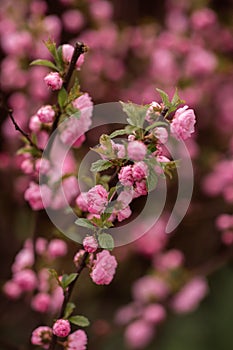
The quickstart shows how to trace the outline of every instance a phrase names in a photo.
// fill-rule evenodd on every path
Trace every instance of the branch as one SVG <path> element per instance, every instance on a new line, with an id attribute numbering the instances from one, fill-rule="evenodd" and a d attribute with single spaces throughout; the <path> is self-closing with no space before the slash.
<path id="1" fill-rule="evenodd" d="M 72 282 L 64 293 L 64 298 L 63 302 L 58 319 L 63 318 L 65 313 L 66 307 L 70 299 L 75 285 L 82 271 L 86 266 L 86 260 L 89 254 L 90 253 L 85 252 L 79 265 L 76 271 L 77 275 L 74 281 Z M 57 336 L 53 334 L 49 350 L 54 350 L 56 346 L 57 340 Z"/>

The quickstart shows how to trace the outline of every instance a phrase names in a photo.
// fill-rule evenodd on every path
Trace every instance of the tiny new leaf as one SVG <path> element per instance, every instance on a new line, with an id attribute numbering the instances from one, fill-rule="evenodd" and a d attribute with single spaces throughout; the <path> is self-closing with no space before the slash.
<path id="1" fill-rule="evenodd" d="M 102 233 L 104 234 L 100 234 L 98 237 L 99 244 L 101 248 L 111 250 L 114 248 L 114 241 L 111 235 L 106 233 Z"/>
<path id="2" fill-rule="evenodd" d="M 66 90 L 63 86 L 62 89 L 59 91 L 58 96 L 58 102 L 60 107 L 63 108 L 67 100 L 68 95 Z"/>
<path id="3" fill-rule="evenodd" d="M 74 315 L 76 316 L 71 316 L 69 319 L 70 322 L 75 325 L 82 327 L 86 327 L 90 325 L 89 319 L 84 316 L 80 315 Z"/>
<path id="4" fill-rule="evenodd" d="M 92 164 L 91 169 L 92 172 L 100 172 L 106 170 L 112 166 L 112 163 L 110 161 L 101 159 L 99 160 L 98 160 Z"/>
<path id="5" fill-rule="evenodd" d="M 63 289 L 65 289 L 76 279 L 77 275 L 77 273 L 72 273 L 68 275 L 66 274 L 63 275 L 62 278 L 61 284 Z"/>
<path id="6" fill-rule="evenodd" d="M 128 116 L 127 120 L 129 124 L 138 128 L 143 128 L 143 126 L 148 108 L 149 106 L 147 105 L 143 106 L 135 104 L 130 102 L 128 103 L 120 102 L 122 106 L 123 110 L 127 115 Z"/>
<path id="7" fill-rule="evenodd" d="M 43 66 L 45 66 L 49 68 L 53 69 L 57 71 L 59 71 L 59 70 L 55 64 L 48 60 L 46 60 L 38 59 L 33 61 L 29 64 L 32 66 L 38 65 Z"/>
<path id="8" fill-rule="evenodd" d="M 71 315 L 73 312 L 75 308 L 76 307 L 74 303 L 70 302 L 68 302 L 65 309 L 64 315 L 64 319 L 68 319 Z"/>

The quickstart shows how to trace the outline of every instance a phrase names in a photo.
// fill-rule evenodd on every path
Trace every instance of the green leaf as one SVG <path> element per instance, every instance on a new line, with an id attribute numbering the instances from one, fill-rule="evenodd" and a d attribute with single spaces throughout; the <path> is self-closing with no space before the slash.
<path id="1" fill-rule="evenodd" d="M 158 89 L 156 89 L 159 94 L 160 94 L 162 101 L 166 107 L 170 107 L 171 104 L 169 98 L 168 94 L 162 90 L 157 88 Z"/>
<path id="2" fill-rule="evenodd" d="M 157 122 L 156 122 L 148 126 L 145 130 L 145 131 L 149 131 L 149 130 L 154 128 L 157 127 L 165 126 L 166 128 L 168 125 L 169 124 L 165 122 L 161 122 L 159 121 Z"/>
<path id="3" fill-rule="evenodd" d="M 69 275 L 65 274 L 62 276 L 62 280 L 61 282 L 63 289 L 66 289 L 76 278 L 78 274 L 76 273 L 72 273 Z"/>
<path id="4" fill-rule="evenodd" d="M 63 86 L 62 89 L 59 91 L 58 96 L 58 102 L 60 107 L 63 108 L 67 100 L 68 95 L 66 90 Z"/>
<path id="5" fill-rule="evenodd" d="M 176 87 L 176 89 L 171 102 L 173 106 L 174 106 L 176 107 L 185 102 L 185 101 L 180 98 L 178 94 L 178 90 Z"/>
<path id="6" fill-rule="evenodd" d="M 72 324 L 82 327 L 86 327 L 90 325 L 89 319 L 84 316 L 80 315 L 76 315 L 71 317 L 70 316 L 69 320 Z"/>
<path id="7" fill-rule="evenodd" d="M 55 278 L 58 283 L 58 285 L 62 286 L 62 285 L 57 272 L 55 269 L 48 269 L 49 273 Z"/>
<path id="8" fill-rule="evenodd" d="M 92 172 L 100 172 L 106 170 L 112 166 L 112 162 L 111 162 L 107 160 L 99 159 L 101 160 L 98 160 L 92 164 L 91 169 Z"/>
<path id="9" fill-rule="evenodd" d="M 88 229 L 95 230 L 96 228 L 88 219 L 82 218 L 80 218 L 76 220 L 75 223 L 76 225 L 87 228 Z"/>
<path id="10" fill-rule="evenodd" d="M 64 314 L 64 318 L 67 319 L 70 317 L 73 312 L 75 308 L 76 307 L 74 303 L 70 302 L 68 302 L 66 306 Z"/>
<path id="11" fill-rule="evenodd" d="M 101 248 L 111 250 L 114 248 L 114 241 L 111 235 L 106 233 L 102 233 L 104 234 L 100 234 L 98 237 L 99 244 Z"/>
<path id="12" fill-rule="evenodd" d="M 148 108 L 149 106 L 147 105 L 143 106 L 132 103 L 131 102 L 129 103 L 120 102 L 122 106 L 123 110 L 127 115 L 128 116 L 127 120 L 130 125 L 135 126 L 138 128 L 143 128 L 143 126 Z"/>
<path id="13" fill-rule="evenodd" d="M 32 66 L 38 65 L 43 66 L 44 66 L 48 67 L 57 71 L 59 71 L 59 70 L 55 64 L 48 60 L 47 60 L 38 59 L 33 61 L 29 64 Z"/>
<path id="14" fill-rule="evenodd" d="M 111 199 L 111 198 L 115 192 L 117 187 L 115 186 L 111 188 L 108 195 L 108 201 L 112 200 Z"/>
<path id="15" fill-rule="evenodd" d="M 109 137 L 112 138 L 114 138 L 121 135 L 125 135 L 126 134 L 126 130 L 124 129 L 117 129 L 119 130 L 115 130 L 115 131 L 111 133 Z"/>
<path id="16" fill-rule="evenodd" d="M 57 56 L 56 54 L 57 64 L 60 70 L 63 70 L 64 68 L 64 64 L 62 52 L 62 45 L 60 45 L 57 50 Z"/>
<path id="17" fill-rule="evenodd" d="M 45 44 L 47 48 L 55 60 L 56 62 L 58 58 L 57 55 L 58 57 L 57 52 L 56 43 L 49 38 L 46 42 L 45 40 Z"/>
<path id="18" fill-rule="evenodd" d="M 147 160 L 146 163 L 148 167 L 148 175 L 146 179 L 148 192 L 150 192 L 156 188 L 158 180 L 158 177 L 154 169 L 155 165 L 158 164 L 156 160 L 154 159 L 149 159 L 151 160 Z"/>

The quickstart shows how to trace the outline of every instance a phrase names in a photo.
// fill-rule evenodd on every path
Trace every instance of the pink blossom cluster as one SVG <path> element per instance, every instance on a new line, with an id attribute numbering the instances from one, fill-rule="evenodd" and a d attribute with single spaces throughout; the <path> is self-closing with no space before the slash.
<path id="1" fill-rule="evenodd" d="M 147 185 L 146 178 L 148 174 L 148 168 L 145 162 L 141 161 L 137 162 L 136 162 L 132 165 L 127 165 L 121 168 L 121 169 L 118 175 L 119 180 L 122 185 L 128 187 L 128 186 L 132 187 L 134 192 L 133 195 L 134 198 L 147 194 Z"/>

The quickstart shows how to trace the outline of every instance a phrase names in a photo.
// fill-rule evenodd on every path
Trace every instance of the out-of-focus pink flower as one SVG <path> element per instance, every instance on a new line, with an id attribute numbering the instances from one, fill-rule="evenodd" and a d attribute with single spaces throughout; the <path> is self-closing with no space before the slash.
<path id="1" fill-rule="evenodd" d="M 223 230 L 229 229 L 231 226 L 233 229 L 233 215 L 225 214 L 221 214 L 221 215 L 217 217 L 216 221 L 216 225 L 218 229 Z"/>
<path id="2" fill-rule="evenodd" d="M 98 247 L 98 243 L 96 239 L 94 239 L 96 238 L 92 236 L 88 236 L 84 238 L 83 242 L 83 246 L 86 252 L 91 253 L 95 252 L 96 251 Z"/>
<path id="3" fill-rule="evenodd" d="M 88 210 L 90 213 L 97 214 L 101 214 L 105 209 L 108 203 L 108 193 L 105 188 L 101 185 L 96 185 L 87 192 L 87 198 Z"/>
<path id="4" fill-rule="evenodd" d="M 165 298 L 168 295 L 169 289 L 168 285 L 161 279 L 157 277 L 149 276 L 144 276 L 135 282 L 132 289 L 133 295 L 135 300 L 143 302 L 147 302 L 153 300 L 161 300 Z"/>
<path id="5" fill-rule="evenodd" d="M 201 9 L 196 11 L 192 14 L 191 18 L 191 22 L 194 29 L 198 30 L 202 30 L 215 24 L 217 19 L 216 16 L 215 12 L 209 8 L 203 8 Z"/>
<path id="6" fill-rule="evenodd" d="M 59 319 L 54 323 L 53 328 L 53 334 L 54 334 L 59 337 L 66 337 L 70 333 L 71 329 L 69 321 L 64 319 Z"/>
<path id="7" fill-rule="evenodd" d="M 60 310 L 64 299 L 64 296 L 62 288 L 59 286 L 58 286 L 52 291 L 51 295 L 50 312 L 55 314 L 56 313 Z"/>
<path id="8" fill-rule="evenodd" d="M 32 174 L 34 171 L 34 167 L 32 159 L 28 158 L 24 160 L 23 161 L 21 164 L 21 170 L 22 170 L 24 174 Z"/>
<path id="9" fill-rule="evenodd" d="M 147 148 L 144 144 L 143 142 L 139 141 L 131 141 L 133 142 L 129 142 L 127 149 L 129 159 L 135 161 L 139 161 L 143 160 L 147 152 Z"/>
<path id="10" fill-rule="evenodd" d="M 197 48 L 192 49 L 194 50 L 187 56 L 186 63 L 185 71 L 188 76 L 198 76 L 206 74 L 210 74 L 214 71 L 217 66 L 217 59 L 215 55 L 211 52 L 197 47 Z"/>
<path id="11" fill-rule="evenodd" d="M 75 10 L 68 10 L 63 13 L 62 18 L 63 23 L 66 30 L 72 33 L 77 33 L 83 26 L 85 22 L 84 18 L 82 14 L 79 10 L 73 9 Z"/>
<path id="12" fill-rule="evenodd" d="M 233 232 L 232 230 L 228 230 L 224 232 L 223 232 L 221 236 L 221 239 L 223 243 L 224 244 L 228 246 L 228 245 L 232 245 L 233 243 Z"/>
<path id="13" fill-rule="evenodd" d="M 38 312 L 42 313 L 46 313 L 49 309 L 51 298 L 49 294 L 45 293 L 38 293 L 32 298 L 31 305 L 32 309 Z"/>
<path id="14" fill-rule="evenodd" d="M 39 158 L 41 159 L 37 159 L 35 163 L 35 170 L 39 173 L 43 175 L 47 174 L 49 172 L 50 168 L 50 164 L 49 160 L 44 158 Z"/>
<path id="15" fill-rule="evenodd" d="M 68 44 L 64 44 L 63 46 L 62 44 L 62 52 L 63 60 L 68 63 L 70 63 L 74 50 L 74 47 Z M 84 54 L 81 54 L 78 59 L 76 63 L 76 69 L 79 70 L 84 62 Z"/>
<path id="16" fill-rule="evenodd" d="M 57 72 L 52 72 L 45 76 L 44 80 L 47 86 L 53 90 L 53 91 L 60 90 L 63 84 L 63 81 L 59 73 Z"/>
<path id="17" fill-rule="evenodd" d="M 83 211 L 88 211 L 87 195 L 87 192 L 83 192 L 77 197 L 76 202 L 77 206 Z"/>
<path id="18" fill-rule="evenodd" d="M 110 284 L 114 276 L 116 270 L 117 264 L 115 257 L 110 254 L 108 250 L 103 250 L 103 251 L 99 253 L 96 255 L 96 259 L 94 261 L 93 267 L 90 275 L 94 283 L 98 284 L 99 285 L 106 285 Z"/>
<path id="19" fill-rule="evenodd" d="M 206 295 L 208 291 L 208 286 L 206 280 L 202 277 L 195 277 L 190 281 L 176 294 L 171 303 L 171 306 L 174 311 L 178 313 L 183 313 L 190 312 L 196 309 L 198 306 L 200 302 Z"/>
<path id="20" fill-rule="evenodd" d="M 40 346 L 44 349 L 48 349 L 52 338 L 52 329 L 49 327 L 45 326 L 41 326 L 37 328 L 32 332 L 31 341 L 32 345 L 36 345 Z"/>
<path id="21" fill-rule="evenodd" d="M 37 184 L 33 182 L 31 182 L 29 186 L 25 192 L 24 197 L 29 203 L 33 210 L 39 210 L 45 208 L 49 206 L 51 201 L 52 195 L 51 189 L 46 185 L 44 184 L 40 186 Z M 42 200 L 43 197 L 43 202 Z"/>
<path id="22" fill-rule="evenodd" d="M 143 318 L 145 321 L 157 324 L 165 320 L 166 316 L 166 311 L 164 307 L 162 305 L 158 304 L 151 304 L 145 308 L 143 312 Z"/>
<path id="23" fill-rule="evenodd" d="M 67 244 L 62 240 L 58 239 L 54 239 L 50 241 L 47 248 L 47 253 L 49 258 L 53 259 L 64 256 L 67 254 Z"/>
<path id="24" fill-rule="evenodd" d="M 73 260 L 75 265 L 78 266 L 79 266 L 80 263 L 85 253 L 85 250 L 81 249 L 75 254 L 75 255 Z"/>
<path id="25" fill-rule="evenodd" d="M 118 309 L 116 314 L 115 317 L 115 322 L 120 325 L 125 325 L 127 324 L 134 319 L 141 316 L 142 311 L 142 307 L 139 304 L 135 303 L 131 303 Z"/>
<path id="26" fill-rule="evenodd" d="M 35 289 L 37 285 L 37 279 L 36 275 L 32 270 L 28 269 L 24 269 L 15 273 L 13 277 L 13 281 L 18 284 L 22 291 L 31 291 Z"/>
<path id="27" fill-rule="evenodd" d="M 196 122 L 196 118 L 193 110 L 188 108 L 188 106 L 187 105 L 183 107 L 178 109 L 175 114 L 171 124 L 171 133 L 179 140 L 184 140 L 190 137 L 191 135 L 194 131 L 194 126 Z"/>
<path id="28" fill-rule="evenodd" d="M 40 255 L 44 254 L 47 249 L 47 245 L 48 243 L 46 239 L 42 237 L 38 237 L 36 241 L 35 247 L 36 251 L 36 253 Z"/>
<path id="29" fill-rule="evenodd" d="M 164 271 L 168 269 L 175 269 L 181 266 L 182 262 L 183 264 L 184 257 L 182 252 L 178 250 L 173 249 L 159 255 L 156 255 L 154 261 L 154 266 L 158 269 L 162 271 Z"/>
<path id="30" fill-rule="evenodd" d="M 42 106 L 37 112 L 37 115 L 41 123 L 49 123 L 53 122 L 55 116 L 55 112 L 51 105 L 44 105 L 46 106 Z"/>
<path id="31" fill-rule="evenodd" d="M 135 321 L 128 326 L 125 332 L 125 339 L 128 346 L 133 349 L 142 349 L 146 347 L 150 342 L 152 339 L 155 332 L 152 325 L 150 323 L 146 322 L 143 320 L 137 320 L 139 321 Z"/>
<path id="32" fill-rule="evenodd" d="M 92 15 L 94 18 L 95 19 L 99 21 L 109 20 L 112 16 L 113 12 L 113 7 L 111 3 L 107 1 L 103 0 L 101 0 L 97 2 L 92 2 L 90 5 L 90 11 Z"/>
<path id="33" fill-rule="evenodd" d="M 9 298 L 15 300 L 13 299 L 18 299 L 21 295 L 22 294 L 22 290 L 20 286 L 15 281 L 11 280 L 10 280 L 6 282 L 3 287 L 3 291 L 6 295 Z"/>
<path id="34" fill-rule="evenodd" d="M 69 350 L 86 350 L 87 342 L 87 337 L 86 333 L 82 330 L 77 330 L 68 336 L 66 349 Z"/>
<path id="35" fill-rule="evenodd" d="M 134 182 L 132 171 L 132 167 L 131 165 L 127 165 L 127 166 L 122 167 L 118 175 L 119 181 L 125 186 L 132 186 Z"/>
<path id="36" fill-rule="evenodd" d="M 139 181 L 146 177 L 148 173 L 148 168 L 146 164 L 142 161 L 138 162 L 136 162 L 132 167 L 132 174 L 133 178 L 135 181 Z"/>
<path id="37" fill-rule="evenodd" d="M 161 143 L 164 144 L 167 142 L 168 138 L 168 133 L 166 129 L 167 128 L 161 127 L 156 127 L 153 131 L 154 134 Z"/>
<path id="38" fill-rule="evenodd" d="M 15 273 L 24 269 L 32 266 L 34 262 L 34 256 L 31 247 L 28 248 L 24 247 L 23 249 L 19 251 L 19 252 L 16 256 L 14 262 L 12 266 L 12 272 Z"/>
<path id="39" fill-rule="evenodd" d="M 30 130 L 36 133 L 39 131 L 40 131 L 41 127 L 41 122 L 38 116 L 39 115 L 35 115 L 31 117 L 29 122 L 29 126 Z"/>

